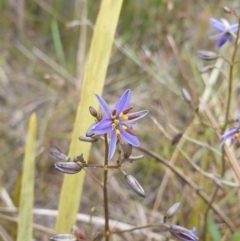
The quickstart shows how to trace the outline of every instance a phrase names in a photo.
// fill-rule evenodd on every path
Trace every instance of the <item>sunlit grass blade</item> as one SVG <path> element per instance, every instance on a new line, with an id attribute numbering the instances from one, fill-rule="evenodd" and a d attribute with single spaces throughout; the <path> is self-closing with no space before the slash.
<path id="1" fill-rule="evenodd" d="M 94 93 L 101 95 L 104 85 L 108 65 L 115 33 L 121 8 L 122 4 L 122 0 L 115 1 L 109 0 L 102 0 L 99 12 L 91 43 L 88 59 L 80 95 L 80 101 L 78 107 L 72 138 L 70 146 L 69 156 L 72 157 L 80 152 L 84 153 L 84 159 L 88 160 L 91 144 L 79 141 L 78 137 L 86 132 L 87 128 L 93 123 L 93 119 L 88 110 L 88 106 L 97 106 L 97 102 Z M 56 222 L 55 230 L 57 233 L 62 232 L 69 232 L 72 226 L 75 222 L 76 216 L 81 198 L 82 190 L 85 175 L 84 171 L 71 176 L 66 175 L 64 178 L 63 185 L 61 191 L 59 207 L 59 213 Z"/>
<path id="2" fill-rule="evenodd" d="M 18 228 L 17 241 L 32 241 L 32 226 L 33 218 L 32 213 L 34 197 L 34 170 L 35 150 L 35 146 L 36 134 L 37 122 L 36 115 L 37 114 L 33 113 L 30 118 L 29 126 L 28 131 L 23 166 L 22 182 L 21 186 L 20 201 L 19 211 Z"/>

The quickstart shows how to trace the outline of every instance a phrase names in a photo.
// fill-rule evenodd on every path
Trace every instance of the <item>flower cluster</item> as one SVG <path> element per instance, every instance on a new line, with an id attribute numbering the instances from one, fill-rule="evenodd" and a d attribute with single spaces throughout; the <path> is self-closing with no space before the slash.
<path id="1" fill-rule="evenodd" d="M 142 118 L 147 115 L 148 111 L 146 110 L 141 111 L 132 113 L 129 113 L 132 108 L 129 104 L 130 104 L 131 91 L 128 88 L 122 95 L 116 104 L 114 109 L 112 112 L 105 101 L 101 96 L 97 95 L 96 96 L 102 110 L 105 116 L 101 121 L 92 126 L 91 131 L 96 135 L 101 135 L 109 133 L 110 138 L 108 156 L 109 161 L 113 156 L 116 149 L 117 141 L 125 142 L 133 146 L 138 147 L 140 143 L 135 133 L 132 129 L 131 124 L 135 124 L 137 120 Z"/>

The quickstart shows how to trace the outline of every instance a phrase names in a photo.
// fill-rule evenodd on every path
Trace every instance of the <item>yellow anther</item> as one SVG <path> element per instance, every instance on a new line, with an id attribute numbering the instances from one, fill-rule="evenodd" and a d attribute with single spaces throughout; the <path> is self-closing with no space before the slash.
<path id="1" fill-rule="evenodd" d="M 123 125 L 122 128 L 125 132 L 128 128 L 127 127 Z"/>
<path id="2" fill-rule="evenodd" d="M 117 128 L 116 131 L 116 135 L 120 135 L 120 132 Z"/>
<path id="3" fill-rule="evenodd" d="M 115 123 L 112 123 L 112 129 L 115 129 L 116 125 Z"/>
<path id="4" fill-rule="evenodd" d="M 116 115 L 111 115 L 111 118 L 114 119 L 116 118 Z"/>
<path id="5" fill-rule="evenodd" d="M 123 119 L 126 120 L 128 120 L 128 116 L 123 114 L 123 112 L 121 112 L 119 116 Z"/>

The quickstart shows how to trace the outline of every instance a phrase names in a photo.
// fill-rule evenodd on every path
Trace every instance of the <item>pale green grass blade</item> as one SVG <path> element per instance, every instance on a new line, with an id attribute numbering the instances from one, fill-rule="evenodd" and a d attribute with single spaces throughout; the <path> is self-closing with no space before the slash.
<path id="1" fill-rule="evenodd" d="M 33 233 L 32 226 L 33 218 L 32 213 L 34 197 L 34 170 L 35 150 L 35 146 L 36 134 L 37 122 L 36 115 L 37 114 L 33 113 L 30 118 L 28 130 L 26 146 L 23 167 L 23 174 L 21 187 L 20 200 L 19 212 L 17 241 L 32 241 L 32 231 Z"/>
<path id="2" fill-rule="evenodd" d="M 214 220 L 211 215 L 212 214 L 210 214 L 207 219 L 208 227 L 208 229 L 213 240 L 213 241 L 217 241 L 221 240 L 221 236 L 217 226 Z"/>
<path id="3" fill-rule="evenodd" d="M 84 77 L 83 84 L 80 95 L 80 101 L 77 113 L 70 147 L 69 156 L 72 157 L 80 152 L 84 154 L 85 160 L 88 160 L 91 145 L 88 143 L 81 142 L 77 139 L 80 135 L 84 135 L 87 129 L 93 122 L 93 117 L 89 114 L 88 107 L 91 105 L 97 107 L 97 102 L 94 93 L 101 95 L 104 85 L 108 64 L 113 43 L 114 37 L 122 4 L 122 0 L 115 1 L 109 0 L 104 0 L 102 1 L 93 35 Z M 56 225 L 55 229 L 56 233 L 63 232 L 69 232 L 73 224 L 74 224 L 81 197 L 83 184 L 85 175 L 84 171 L 74 175 L 65 175 L 61 191 L 59 207 L 59 214 L 56 221 Z"/>
<path id="4" fill-rule="evenodd" d="M 66 64 L 64 52 L 63 48 L 59 31 L 58 24 L 56 19 L 53 19 L 51 22 L 51 27 L 53 39 L 54 46 L 56 51 L 56 53 L 60 62 L 63 67 L 66 67 Z"/>

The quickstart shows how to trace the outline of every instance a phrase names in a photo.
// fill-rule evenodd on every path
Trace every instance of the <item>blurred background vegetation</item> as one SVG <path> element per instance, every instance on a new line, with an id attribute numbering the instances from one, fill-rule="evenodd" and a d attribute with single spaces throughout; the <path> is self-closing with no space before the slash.
<path id="1" fill-rule="evenodd" d="M 181 89 L 186 88 L 192 96 L 192 104 L 196 107 L 206 88 L 210 77 L 217 80 L 209 95 L 204 101 L 219 124 L 223 122 L 226 97 L 228 66 L 224 63 L 214 77 L 209 73 L 200 75 L 199 71 L 206 63 L 196 57 L 196 51 L 200 49 L 215 51 L 215 43 L 207 40 L 212 31 L 209 25 L 209 18 L 227 18 L 231 24 L 237 19 L 223 12 L 222 6 L 230 6 L 240 12 L 239 1 L 210 0 L 187 1 L 155 0 L 124 0 L 108 70 L 104 93 L 104 99 L 113 105 L 124 90 L 128 88 L 132 90 L 132 103 L 134 110 L 149 109 L 149 115 L 138 123 L 136 129 L 142 146 L 173 162 L 177 168 L 205 191 L 210 198 L 214 195 L 214 201 L 234 225 L 236 233 L 240 223 L 239 189 L 222 184 L 215 195 L 214 191 L 218 183 L 202 173 L 221 174 L 221 151 L 216 133 L 205 114 L 200 114 L 205 124 L 201 124 L 195 116 L 195 112 L 182 98 Z M 81 85 L 84 68 L 96 18 L 101 1 L 95 0 L 8 0 L 1 0 L 0 5 L 0 149 L 1 156 L 0 167 L 0 207 L 18 207 L 22 173 L 22 162 L 24 154 L 28 120 L 32 112 L 36 112 L 38 121 L 35 178 L 35 193 L 34 208 L 39 209 L 54 210 L 58 209 L 58 201 L 63 175 L 54 169 L 53 161 L 48 158 L 48 150 L 50 146 L 58 146 L 64 153 L 68 151 Z M 231 229 L 210 209 L 208 219 L 206 215 L 209 205 L 204 202 L 197 193 L 171 172 L 167 173 L 170 178 L 166 178 L 166 168 L 146 155 L 142 160 L 126 165 L 125 169 L 139 180 L 148 196 L 143 200 L 133 196 L 125 186 L 122 176 L 117 172 L 111 173 L 110 196 L 110 218 L 133 225 L 143 225 L 149 222 L 161 221 L 162 215 L 174 202 L 181 202 L 181 207 L 173 222 L 188 228 L 197 227 L 200 240 L 232 240 Z M 80 213 L 103 217 L 102 190 L 96 184 L 92 175 L 101 180 L 101 173 L 91 169 L 85 181 Z M 0 232 L 6 232 L 11 240 L 16 240 L 17 223 L 0 216 Z M 237 80 L 239 72 L 235 67 L 234 76 L 234 100 L 230 117 L 235 120 L 238 112 L 239 90 Z M 34 222 L 50 229 L 54 229 L 55 217 L 50 215 L 34 215 Z M 84 236 L 89 237 L 102 228 L 79 221 L 77 224 Z M 102 156 L 102 147 L 97 144 L 93 146 L 89 161 L 94 162 Z M 35 229 L 34 236 L 36 240 L 48 240 L 50 233 Z M 225 179 L 237 185 L 231 170 L 227 164 Z M 232 49 L 230 45 L 220 51 L 229 59 Z M 174 140 L 183 133 L 186 138 L 178 144 Z M 1 213 L 16 218 L 16 214 L 6 213 L 3 208 Z M 146 240 L 143 235 L 134 235 L 137 240 Z M 240 152 L 236 146 L 233 151 L 237 158 Z M 124 238 L 131 239 L 133 234 L 127 234 Z M 140 154 L 139 150 L 134 150 L 134 154 Z M 192 163 L 200 168 L 199 172 Z"/>

